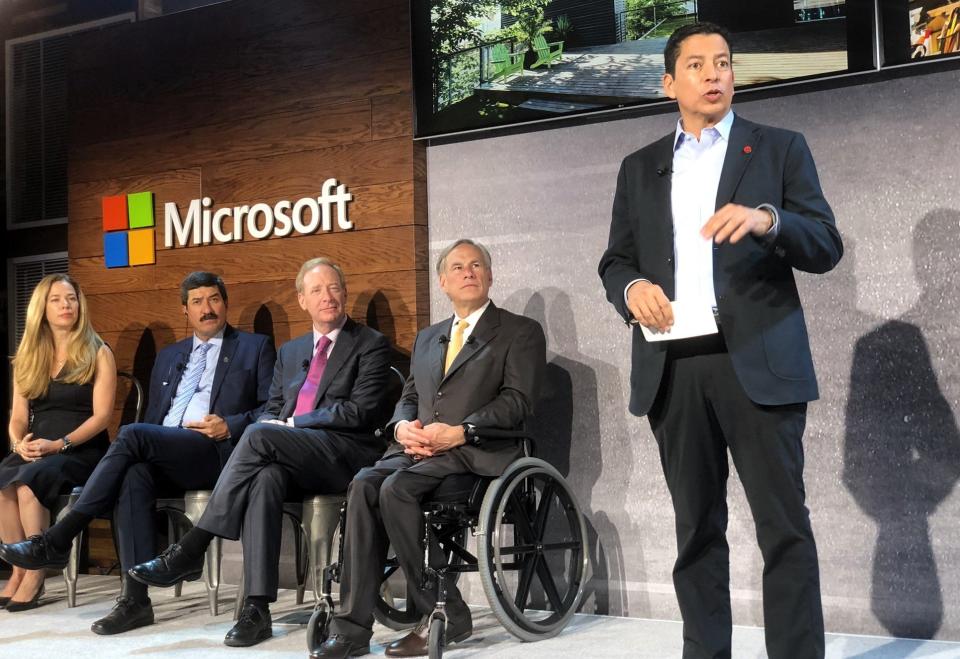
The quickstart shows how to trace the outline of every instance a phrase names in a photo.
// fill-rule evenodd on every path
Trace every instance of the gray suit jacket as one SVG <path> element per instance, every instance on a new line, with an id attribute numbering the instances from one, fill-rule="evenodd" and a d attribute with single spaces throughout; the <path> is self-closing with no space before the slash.
<path id="1" fill-rule="evenodd" d="M 411 372 L 386 432 L 392 439 L 395 425 L 398 421 L 419 419 L 424 426 L 435 421 L 456 425 L 467 422 L 477 426 L 504 429 L 518 429 L 532 413 L 546 365 L 546 348 L 543 330 L 537 322 L 497 307 L 491 302 L 447 373 L 443 371 L 452 318 L 433 325 L 418 333 L 411 358 Z M 411 471 L 440 477 L 453 473 L 470 472 L 486 476 L 497 476 L 521 454 L 515 442 L 487 442 L 479 447 L 465 445 L 423 460 L 410 467 Z M 387 455 L 403 451 L 403 447 L 393 440 L 387 451 Z"/>

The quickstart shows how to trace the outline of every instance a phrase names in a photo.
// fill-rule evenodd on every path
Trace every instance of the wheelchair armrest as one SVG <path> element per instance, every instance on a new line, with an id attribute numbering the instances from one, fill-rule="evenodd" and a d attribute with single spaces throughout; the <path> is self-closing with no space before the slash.
<path id="1" fill-rule="evenodd" d="M 523 451 L 524 455 L 528 457 L 532 456 L 535 446 L 535 442 L 533 437 L 526 429 L 507 429 L 480 427 L 474 427 L 469 431 L 470 436 L 479 438 L 481 442 L 490 441 L 507 441 L 512 440 L 519 444 Z"/>

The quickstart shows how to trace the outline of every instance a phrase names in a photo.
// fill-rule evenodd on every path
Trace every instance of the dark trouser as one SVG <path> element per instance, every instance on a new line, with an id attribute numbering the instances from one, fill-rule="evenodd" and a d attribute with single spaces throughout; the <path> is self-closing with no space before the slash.
<path id="1" fill-rule="evenodd" d="M 433 587 L 420 589 L 423 561 L 422 501 L 438 488 L 443 479 L 404 470 L 414 463 L 406 454 L 395 454 L 381 460 L 371 467 L 361 470 L 350 484 L 348 491 L 341 575 L 341 608 L 331 624 L 331 632 L 345 634 L 357 643 L 367 643 L 372 633 L 374 607 L 378 597 L 388 548 L 391 543 L 407 580 L 407 595 L 422 614 L 428 614 L 436 604 L 436 593 Z M 447 601 L 450 615 L 455 616 L 467 611 L 459 592 L 451 578 L 448 582 Z M 431 549 L 431 565 L 436 569 L 446 564 L 442 553 L 436 545 Z"/>
<path id="2" fill-rule="evenodd" d="M 244 560 L 244 587 L 247 595 L 276 600 L 278 586 L 283 504 L 291 485 L 301 492 L 332 494 L 344 492 L 358 467 L 356 463 L 367 454 L 366 465 L 375 460 L 377 452 L 353 440 L 319 430 L 264 423 L 256 423 L 248 426 L 222 471 L 198 527 L 220 537 L 236 540 L 242 536 Z"/>
<path id="3" fill-rule="evenodd" d="M 116 506 L 114 522 L 117 526 L 118 549 L 122 571 L 152 558 L 156 553 L 154 514 L 158 491 L 177 491 L 212 488 L 220 471 L 222 446 L 194 430 L 139 423 L 124 426 L 86 483 L 73 510 L 94 517 Z"/>
<path id="4" fill-rule="evenodd" d="M 728 474 L 727 450 L 731 455 L 753 515 L 758 542 L 764 560 L 763 603 L 767 652 L 772 659 L 823 658 L 824 634 L 816 547 L 804 499 L 802 434 L 805 426 L 806 404 L 763 406 L 753 403 L 743 391 L 727 353 L 693 354 L 668 357 L 657 399 L 649 415 L 675 511 L 678 557 L 672 574 L 684 625 L 684 659 L 731 657 L 731 612 L 729 590 L 729 551 L 725 535 L 727 523 L 726 485 Z"/>

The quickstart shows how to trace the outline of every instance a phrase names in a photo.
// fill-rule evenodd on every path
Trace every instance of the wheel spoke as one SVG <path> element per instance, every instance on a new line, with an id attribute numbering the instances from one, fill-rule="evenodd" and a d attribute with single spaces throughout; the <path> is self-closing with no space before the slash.
<path id="1" fill-rule="evenodd" d="M 559 612 L 563 610 L 563 604 L 552 577 L 549 567 L 544 560 L 536 561 L 536 569 L 542 585 L 547 596 L 555 611 Z"/>
<path id="2" fill-rule="evenodd" d="M 534 529 L 535 534 L 533 540 L 537 542 L 542 541 L 543 539 L 555 487 L 554 481 L 549 481 L 544 488 L 540 501 L 540 506 L 538 510 Z"/>
<path id="3" fill-rule="evenodd" d="M 561 550 L 576 549 L 580 549 L 582 543 L 575 541 L 569 541 L 567 542 L 563 542 L 544 544 L 542 546 L 542 552 Z"/>
<path id="4" fill-rule="evenodd" d="M 536 545 L 520 545 L 504 547 L 499 550 L 499 554 L 508 556 L 518 554 L 528 554 L 536 551 Z"/>
<path id="5" fill-rule="evenodd" d="M 516 594 L 514 600 L 516 606 L 521 612 L 525 611 L 527 599 L 534 574 L 541 560 L 539 555 L 535 554 L 526 561 L 521 570 Z"/>

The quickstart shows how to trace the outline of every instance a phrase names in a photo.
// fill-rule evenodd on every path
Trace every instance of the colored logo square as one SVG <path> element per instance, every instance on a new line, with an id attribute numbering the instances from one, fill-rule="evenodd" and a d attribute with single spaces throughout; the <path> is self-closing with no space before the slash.
<path id="1" fill-rule="evenodd" d="M 104 260 L 107 268 L 127 267 L 129 263 L 127 232 L 104 233 Z"/>
<path id="2" fill-rule="evenodd" d="M 128 242 L 129 266 L 155 264 L 154 235 L 154 228 L 145 229 L 132 230 L 127 233 Z"/>
<path id="3" fill-rule="evenodd" d="M 127 199 L 126 195 L 104 197 L 102 201 L 103 231 L 109 231 L 125 230 L 128 228 Z"/>
<path id="4" fill-rule="evenodd" d="M 154 205 L 152 192 L 140 192 L 127 195 L 126 200 L 129 219 L 129 228 L 134 229 L 149 227 L 154 227 Z"/>

